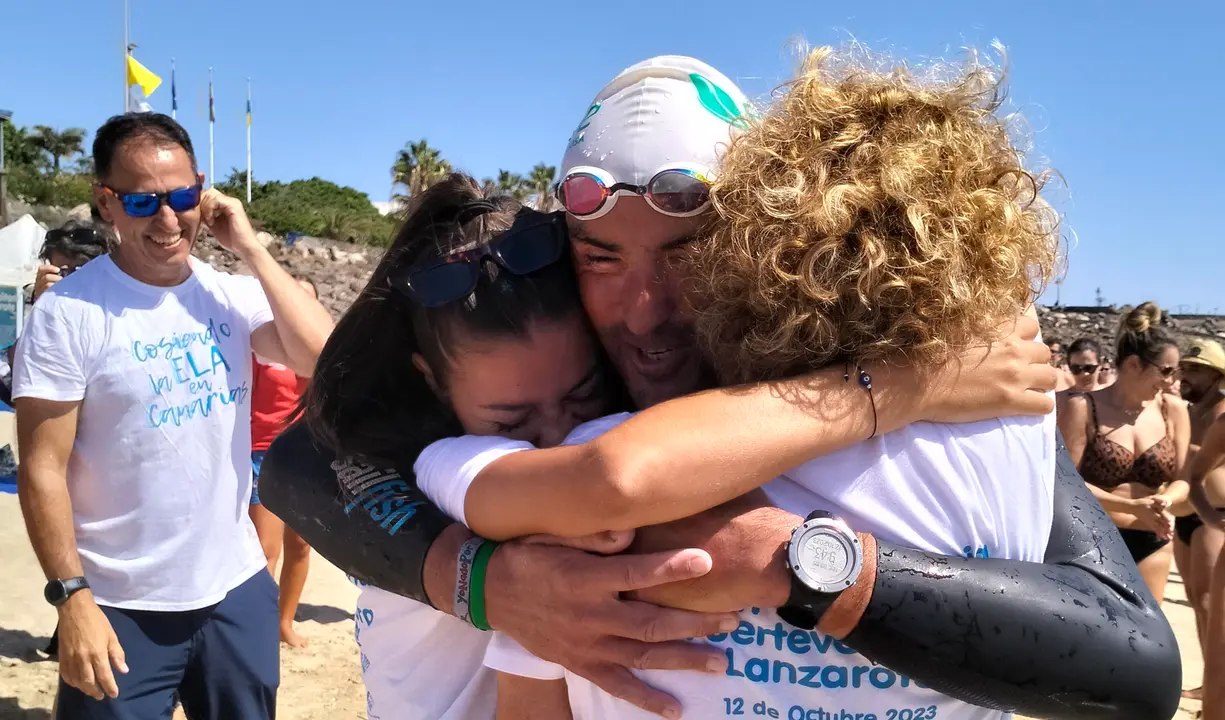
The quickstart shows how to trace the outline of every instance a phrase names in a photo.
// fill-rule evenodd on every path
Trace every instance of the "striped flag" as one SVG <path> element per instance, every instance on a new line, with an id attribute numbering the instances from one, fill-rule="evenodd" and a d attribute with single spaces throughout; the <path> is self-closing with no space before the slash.
<path id="1" fill-rule="evenodd" d="M 251 99 L 249 94 L 248 95 L 246 109 L 246 121 L 247 127 L 250 127 L 252 123 L 252 118 Z M 249 86 L 248 90 L 250 94 L 250 88 Z"/>
<path id="2" fill-rule="evenodd" d="M 172 118 L 177 118 L 177 89 L 175 75 L 175 66 L 173 58 L 172 61 L 171 95 L 172 101 Z"/>
<path id="3" fill-rule="evenodd" d="M 210 72 L 209 87 L 209 122 L 211 123 L 215 122 L 215 109 L 213 85 Z"/>

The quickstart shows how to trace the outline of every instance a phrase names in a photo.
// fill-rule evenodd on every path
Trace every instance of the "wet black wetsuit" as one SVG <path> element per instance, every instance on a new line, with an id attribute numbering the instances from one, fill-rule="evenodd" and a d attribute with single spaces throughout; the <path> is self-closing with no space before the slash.
<path id="1" fill-rule="evenodd" d="M 1181 686 L 1181 663 L 1173 631 L 1139 576 L 1118 531 L 1087 488 L 1060 440 L 1054 503 L 1054 521 L 1044 563 L 942 556 L 879 542 L 877 580 L 868 610 L 845 642 L 866 657 L 958 700 L 1035 717 L 1070 719 L 1166 720 L 1176 713 Z M 294 427 L 273 444 L 263 463 L 260 491 L 263 502 L 331 562 L 362 581 L 428 604 L 421 579 L 429 544 L 452 522 L 397 473 L 337 463 L 314 446 L 304 428 Z M 340 482 L 359 502 L 343 500 Z"/>

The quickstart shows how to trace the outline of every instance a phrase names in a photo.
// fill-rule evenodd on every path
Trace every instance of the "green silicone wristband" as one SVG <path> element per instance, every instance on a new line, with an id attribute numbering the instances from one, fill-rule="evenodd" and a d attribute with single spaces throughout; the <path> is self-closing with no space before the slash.
<path id="1" fill-rule="evenodd" d="M 485 595 L 485 582 L 487 567 L 490 559 L 499 544 L 492 541 L 487 541 L 478 549 L 472 564 L 470 592 L 470 616 L 472 625 L 482 630 L 491 630 L 486 618 Z"/>

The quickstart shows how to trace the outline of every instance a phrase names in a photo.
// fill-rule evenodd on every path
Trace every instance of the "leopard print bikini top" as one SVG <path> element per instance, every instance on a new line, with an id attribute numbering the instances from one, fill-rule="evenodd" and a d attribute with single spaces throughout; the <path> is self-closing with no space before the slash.
<path id="1" fill-rule="evenodd" d="M 1125 483 L 1138 483 L 1155 490 L 1174 480 L 1177 469 L 1177 454 L 1169 419 L 1166 413 L 1166 403 L 1162 400 L 1162 412 L 1166 427 L 1166 434 L 1160 441 L 1136 456 L 1131 450 L 1109 439 L 1099 431 L 1095 401 L 1091 393 L 1083 393 L 1090 405 L 1092 428 L 1080 468 L 1081 473 L 1086 481 L 1105 490 L 1111 490 Z"/>

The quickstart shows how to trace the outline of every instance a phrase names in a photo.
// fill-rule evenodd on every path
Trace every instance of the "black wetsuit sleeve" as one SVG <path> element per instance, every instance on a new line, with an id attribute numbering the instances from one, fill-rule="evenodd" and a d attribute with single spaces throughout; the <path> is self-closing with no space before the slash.
<path id="1" fill-rule="evenodd" d="M 333 454 L 315 444 L 304 426 L 294 425 L 279 436 L 269 448 L 260 470 L 259 491 L 261 502 L 330 562 L 359 581 L 429 604 L 422 577 L 427 552 L 438 535 L 454 522 L 429 502 L 416 486 L 410 471 L 405 479 L 398 471 L 338 461 Z"/>
<path id="2" fill-rule="evenodd" d="M 870 659 L 942 693 L 973 704 L 1034 717 L 1068 719 L 1168 720 L 1177 712 L 1181 686 L 1181 662 L 1173 630 L 1143 582 L 1114 525 L 1087 488 L 1060 439 L 1054 498 L 1054 521 L 1044 563 L 1003 560 L 951 558 L 879 543 L 877 581 L 866 614 L 845 642 Z"/>

